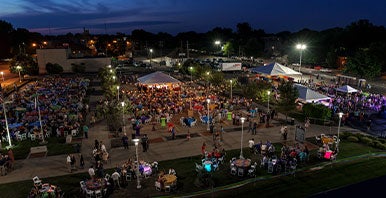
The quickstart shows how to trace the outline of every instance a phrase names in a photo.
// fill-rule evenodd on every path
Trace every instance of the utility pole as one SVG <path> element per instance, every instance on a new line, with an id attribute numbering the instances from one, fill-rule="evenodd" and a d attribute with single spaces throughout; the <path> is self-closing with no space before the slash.
<path id="1" fill-rule="evenodd" d="M 186 42 L 187 48 L 187 57 L 189 60 L 189 45 L 188 41 Z"/>

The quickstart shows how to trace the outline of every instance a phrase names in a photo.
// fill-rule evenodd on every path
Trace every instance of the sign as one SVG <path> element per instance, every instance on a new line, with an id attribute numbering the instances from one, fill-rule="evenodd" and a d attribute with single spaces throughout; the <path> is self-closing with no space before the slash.
<path id="1" fill-rule="evenodd" d="M 72 135 L 67 135 L 66 139 L 66 143 L 69 144 L 72 142 Z"/>
<path id="2" fill-rule="evenodd" d="M 305 139 L 305 130 L 304 128 L 300 126 L 296 126 L 295 133 L 295 140 L 300 142 L 303 143 Z"/>

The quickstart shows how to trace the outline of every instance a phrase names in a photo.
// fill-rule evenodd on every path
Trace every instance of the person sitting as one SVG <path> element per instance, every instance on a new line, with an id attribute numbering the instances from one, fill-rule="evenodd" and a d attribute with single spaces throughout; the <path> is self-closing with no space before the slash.
<path id="1" fill-rule="evenodd" d="M 114 183 L 114 186 L 118 186 L 120 189 L 120 182 L 119 184 L 120 175 L 116 170 L 111 176 L 112 179 Z"/>
<path id="2" fill-rule="evenodd" d="M 172 168 L 170 168 L 168 174 L 172 175 L 176 175 L 176 171 Z"/>

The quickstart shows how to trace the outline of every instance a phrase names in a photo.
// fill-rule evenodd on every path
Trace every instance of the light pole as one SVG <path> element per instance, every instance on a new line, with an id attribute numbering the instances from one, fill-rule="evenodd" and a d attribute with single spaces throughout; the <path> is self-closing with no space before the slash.
<path id="1" fill-rule="evenodd" d="M 268 91 L 267 90 L 268 100 L 267 105 L 268 109 L 267 113 L 269 113 L 269 103 L 270 93 L 272 92 Z"/>
<path id="2" fill-rule="evenodd" d="M 122 108 L 122 121 L 123 125 L 122 129 L 123 135 L 125 132 L 125 123 L 124 114 L 124 110 L 125 102 L 121 102 Z"/>
<path id="3" fill-rule="evenodd" d="M 245 119 L 246 118 L 242 117 L 240 118 L 242 125 L 242 131 L 241 136 L 240 151 L 240 159 L 244 159 L 243 154 L 243 148 L 242 150 L 243 146 L 242 147 L 243 139 L 243 126 Z"/>
<path id="4" fill-rule="evenodd" d="M 216 45 L 217 45 L 218 49 L 221 44 L 221 41 L 217 40 L 213 43 Z"/>
<path id="5" fill-rule="evenodd" d="M 209 80 L 210 72 L 208 72 L 210 71 L 206 72 L 207 78 L 207 97 L 209 97 L 210 85 Z"/>
<path id="6" fill-rule="evenodd" d="M 337 149 L 339 152 L 339 145 L 340 141 L 339 137 L 340 131 L 341 121 L 343 114 L 344 113 L 340 112 L 338 113 L 339 119 L 338 130 L 337 145 Z"/>
<path id="7" fill-rule="evenodd" d="M 150 65 L 151 67 L 152 57 L 153 49 L 148 50 L 150 51 Z"/>
<path id="8" fill-rule="evenodd" d="M 1 72 L 2 77 L 2 81 L 4 81 L 4 72 Z"/>
<path id="9" fill-rule="evenodd" d="M 113 76 L 113 78 L 112 76 L 114 83 L 116 79 L 116 76 Z"/>
<path id="10" fill-rule="evenodd" d="M 210 113 L 209 112 L 210 108 L 209 110 L 210 99 L 208 98 L 206 99 L 207 103 L 207 107 L 208 111 L 207 116 L 208 120 L 207 121 L 207 131 L 211 130 L 210 129 L 209 122 L 210 124 Z"/>
<path id="11" fill-rule="evenodd" d="M 299 69 L 299 73 L 301 73 L 302 58 L 302 54 L 303 50 L 304 50 L 308 47 L 306 45 L 301 43 L 302 44 L 297 44 L 296 47 L 299 51 L 300 49 L 300 54 Z"/>
<path id="12" fill-rule="evenodd" d="M 135 138 L 137 139 L 133 139 L 133 141 L 135 145 L 136 150 L 137 166 L 137 171 L 136 169 L 137 173 L 137 189 L 140 189 L 141 187 L 140 180 L 139 176 L 140 176 L 139 168 L 139 164 L 138 151 L 138 145 L 139 139 Z"/>
<path id="13" fill-rule="evenodd" d="M 11 103 L 11 101 L 4 101 L 3 104 L 3 109 L 5 121 L 7 134 L 8 138 L 9 147 L 12 147 L 12 144 L 10 135 L 8 123 L 7 118 L 7 114 L 5 106 L 6 103 Z"/>
<path id="14" fill-rule="evenodd" d="M 22 67 L 20 65 L 15 68 L 18 70 L 19 77 L 19 81 L 22 82 L 21 75 L 21 71 Z"/>
<path id="15" fill-rule="evenodd" d="M 190 74 L 190 78 L 192 83 L 192 75 L 193 67 L 191 65 L 189 68 Z"/>
<path id="16" fill-rule="evenodd" d="M 232 78 L 230 81 L 230 99 L 232 100 L 233 99 L 232 96 L 232 88 L 233 86 L 232 82 Z"/>
<path id="17" fill-rule="evenodd" d="M 117 86 L 117 99 L 119 102 L 119 98 L 120 86 Z"/>

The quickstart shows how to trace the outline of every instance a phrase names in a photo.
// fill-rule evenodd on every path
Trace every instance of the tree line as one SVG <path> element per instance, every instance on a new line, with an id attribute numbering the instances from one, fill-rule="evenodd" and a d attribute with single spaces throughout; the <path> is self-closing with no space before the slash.
<path id="1" fill-rule="evenodd" d="M 386 56 L 382 56 L 386 50 L 386 31 L 384 26 L 377 26 L 364 19 L 354 22 L 344 27 L 336 27 L 320 31 L 305 29 L 295 32 L 286 31 L 270 34 L 261 29 L 254 29 L 247 22 L 237 24 L 235 32 L 230 28 L 216 27 L 205 33 L 199 33 L 192 31 L 179 33 L 174 36 L 165 32 L 151 33 L 141 29 L 133 30 L 130 35 L 118 32 L 114 35 L 95 35 L 83 33 L 59 35 L 44 35 L 21 28 L 14 29 L 11 23 L 0 20 L 0 58 L 11 58 L 21 54 L 33 54 L 35 49 L 42 46 L 43 41 L 50 41 L 52 47 L 70 46 L 73 51 L 90 50 L 87 41 L 93 40 L 93 50 L 104 56 L 116 56 L 124 54 L 128 50 L 132 51 L 134 56 L 149 55 L 149 49 L 154 49 L 154 56 L 175 55 L 181 53 L 187 53 L 188 48 L 206 54 L 211 54 L 218 51 L 219 46 L 213 43 L 217 40 L 221 41 L 221 56 L 234 56 L 272 58 L 282 60 L 286 63 L 297 63 L 299 59 L 299 51 L 294 47 L 298 43 L 306 43 L 307 49 L 303 51 L 302 64 L 307 65 L 318 65 L 333 68 L 340 66 L 339 57 L 345 57 L 347 61 L 344 71 L 349 74 L 364 78 L 371 78 L 376 77 L 386 70 Z M 31 43 L 38 43 L 38 46 L 31 46 Z"/>

